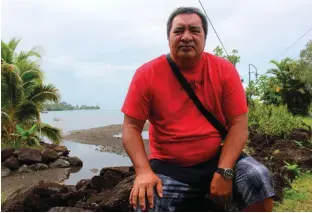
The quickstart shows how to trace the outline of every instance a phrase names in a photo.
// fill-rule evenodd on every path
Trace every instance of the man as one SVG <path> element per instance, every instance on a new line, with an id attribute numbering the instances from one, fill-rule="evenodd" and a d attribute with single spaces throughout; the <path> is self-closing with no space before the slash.
<path id="1" fill-rule="evenodd" d="M 177 65 L 202 103 L 222 124 L 228 128 L 228 132 L 219 155 L 222 140 L 219 133 L 212 124 L 208 122 L 194 104 L 180 84 L 171 69 L 165 55 L 156 58 L 144 64 L 138 68 L 131 82 L 122 110 L 124 114 L 123 133 L 123 144 L 134 166 L 136 176 L 129 200 L 137 211 L 184 211 L 188 204 L 191 211 L 198 205 L 192 205 L 191 199 L 195 200 L 206 195 L 218 205 L 223 205 L 232 200 L 236 203 L 239 209 L 243 211 L 271 211 L 273 204 L 272 198 L 274 194 L 273 183 L 269 170 L 251 157 L 239 158 L 248 136 L 248 112 L 244 90 L 238 73 L 234 66 L 228 61 L 208 53 L 204 52 L 207 33 L 207 21 L 199 9 L 189 7 L 183 7 L 175 10 L 168 19 L 167 32 L 170 50 L 170 56 Z M 150 157 L 146 156 L 141 133 L 146 120 L 150 121 L 149 137 L 150 141 Z"/>

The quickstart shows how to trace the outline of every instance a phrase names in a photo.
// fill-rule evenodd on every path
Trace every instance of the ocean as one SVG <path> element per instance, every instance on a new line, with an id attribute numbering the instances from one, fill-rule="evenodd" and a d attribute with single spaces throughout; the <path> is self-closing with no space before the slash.
<path id="1" fill-rule="evenodd" d="M 42 113 L 41 117 L 43 122 L 62 129 L 63 133 L 67 133 L 69 131 L 93 128 L 115 124 L 122 124 L 123 120 L 123 113 L 119 110 L 79 110 L 75 111 L 51 111 L 47 113 Z M 83 162 L 83 167 L 77 170 L 72 170 L 69 178 L 64 181 L 65 184 L 76 184 L 79 180 L 84 179 L 91 179 L 94 175 L 98 175 L 101 169 L 105 167 L 122 166 L 130 166 L 131 162 L 129 158 L 119 155 L 113 153 L 103 152 L 98 151 L 96 145 L 83 144 L 81 143 L 70 141 L 63 141 L 64 145 L 70 150 L 70 156 L 76 156 L 80 158 Z"/>

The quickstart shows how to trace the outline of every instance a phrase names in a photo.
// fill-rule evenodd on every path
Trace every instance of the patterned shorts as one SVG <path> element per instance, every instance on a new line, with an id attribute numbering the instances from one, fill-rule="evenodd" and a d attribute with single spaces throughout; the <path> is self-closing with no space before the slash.
<path id="1" fill-rule="evenodd" d="M 273 179 L 268 169 L 262 164 L 258 162 L 252 157 L 247 157 L 237 162 L 235 169 L 235 176 L 233 180 L 233 200 L 227 204 L 224 208 L 225 211 L 238 211 L 247 207 L 250 205 L 267 198 L 275 196 L 275 193 L 273 183 Z M 190 211 L 196 211 L 197 206 L 202 204 L 194 204 L 191 199 L 198 201 L 201 189 L 192 187 L 187 184 L 178 181 L 164 175 L 158 174 L 162 181 L 163 187 L 163 198 L 159 198 L 155 191 L 154 196 L 154 205 L 153 209 L 146 208 L 148 209 L 146 211 L 166 212 L 171 211 L 184 211 L 184 207 L 190 209 Z M 207 198 L 201 203 L 207 205 Z M 141 211 L 138 203 L 136 211 Z M 212 201 L 209 205 L 214 205 Z M 181 204 L 185 206 L 181 208 Z"/>

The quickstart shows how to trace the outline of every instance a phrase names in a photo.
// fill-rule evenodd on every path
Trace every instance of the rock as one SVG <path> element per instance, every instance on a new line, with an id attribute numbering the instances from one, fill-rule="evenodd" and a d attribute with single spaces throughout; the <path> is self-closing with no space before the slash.
<path id="1" fill-rule="evenodd" d="M 48 165 L 42 163 L 38 163 L 36 164 L 30 165 L 28 168 L 35 171 L 43 170 L 48 169 Z"/>
<path id="2" fill-rule="evenodd" d="M 71 166 L 75 167 L 79 167 L 83 166 L 83 162 L 77 157 L 76 156 L 72 157 L 68 157 L 67 160 L 70 162 Z"/>
<path id="3" fill-rule="evenodd" d="M 90 212 L 90 210 L 86 210 L 82 208 L 70 207 L 55 207 L 51 208 L 48 212 Z"/>
<path id="4" fill-rule="evenodd" d="M 28 164 L 38 163 L 42 161 L 42 155 L 40 151 L 36 149 L 28 148 L 21 148 L 19 151 L 18 155 L 18 159 L 21 163 Z"/>
<path id="5" fill-rule="evenodd" d="M 123 180 L 117 185 L 114 188 L 111 192 L 107 199 L 103 200 L 98 206 L 96 211 L 118 211 L 127 212 L 132 211 L 132 207 L 129 203 L 129 197 L 133 184 L 134 179 L 134 175 L 130 176 Z"/>
<path id="6" fill-rule="evenodd" d="M 3 162 L 7 159 L 12 156 L 15 150 L 14 148 L 5 148 L 7 149 L 3 149 L 1 152 L 1 161 Z"/>
<path id="7" fill-rule="evenodd" d="M 85 187 L 85 190 L 90 187 L 88 186 L 91 184 L 91 180 L 89 179 L 83 179 L 79 181 L 76 185 L 76 189 L 79 190 L 84 187 Z"/>
<path id="8" fill-rule="evenodd" d="M 50 182 L 47 183 L 43 183 L 39 185 L 33 186 L 24 187 L 19 189 L 8 197 L 1 205 L 1 211 L 9 211 L 16 212 L 14 211 L 23 212 L 30 211 L 32 212 L 37 211 L 41 212 L 43 211 L 47 211 L 53 207 L 58 206 L 63 206 L 63 204 L 60 192 L 65 188 L 60 184 Z"/>
<path id="9" fill-rule="evenodd" d="M 51 163 L 50 166 L 50 168 L 65 168 L 70 167 L 70 163 L 68 161 L 61 159 L 57 159 L 56 161 Z"/>
<path id="10" fill-rule="evenodd" d="M 58 158 L 58 154 L 54 149 L 46 148 L 45 149 L 42 154 L 43 161 L 48 163 L 49 162 L 56 160 Z"/>
<path id="11" fill-rule="evenodd" d="M 107 171 L 111 171 L 117 174 L 121 174 L 119 175 L 124 176 L 126 173 L 131 172 L 132 172 L 131 167 L 130 168 L 125 166 L 122 166 L 118 167 L 109 167 L 101 169 L 100 174 L 100 176 L 104 176 Z"/>
<path id="12" fill-rule="evenodd" d="M 56 152 L 64 154 L 64 155 L 68 152 L 69 153 L 67 148 L 68 147 L 59 145 L 52 148 L 56 151 Z"/>
<path id="13" fill-rule="evenodd" d="M 24 164 L 24 165 L 21 166 L 18 170 L 19 173 L 28 173 L 33 171 L 29 168 L 28 167 L 28 166 Z"/>
<path id="14" fill-rule="evenodd" d="M 2 166 L 1 169 L 1 177 L 3 177 L 8 176 L 11 172 L 12 171 L 8 168 L 4 166 Z"/>
<path id="15" fill-rule="evenodd" d="M 20 166 L 20 164 L 17 158 L 12 155 L 12 156 L 5 160 L 7 161 L 4 162 L 4 166 L 10 169 L 11 170 L 17 170 Z"/>

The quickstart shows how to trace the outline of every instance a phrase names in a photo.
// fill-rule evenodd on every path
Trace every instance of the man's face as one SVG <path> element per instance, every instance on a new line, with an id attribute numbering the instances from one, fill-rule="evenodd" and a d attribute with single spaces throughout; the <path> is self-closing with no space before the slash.
<path id="1" fill-rule="evenodd" d="M 180 14 L 173 19 L 172 23 L 172 27 L 169 34 L 169 44 L 172 54 L 179 59 L 190 59 L 197 58 L 201 54 L 204 49 L 205 43 L 205 34 L 202 26 L 202 22 L 200 18 L 197 14 Z"/>

